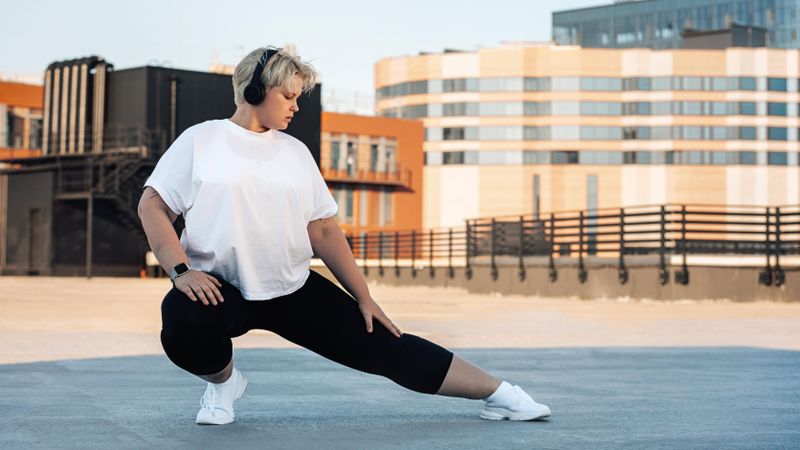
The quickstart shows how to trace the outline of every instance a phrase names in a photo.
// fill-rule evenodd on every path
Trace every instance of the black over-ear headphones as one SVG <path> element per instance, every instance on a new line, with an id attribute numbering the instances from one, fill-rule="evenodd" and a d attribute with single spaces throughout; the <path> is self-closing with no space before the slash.
<path id="1" fill-rule="evenodd" d="M 272 49 L 268 49 L 262 55 L 258 62 L 254 71 L 250 82 L 245 88 L 243 95 L 246 102 L 252 105 L 257 105 L 264 101 L 266 93 L 266 88 L 262 82 L 261 84 L 261 76 L 270 58 L 279 51 Z"/>

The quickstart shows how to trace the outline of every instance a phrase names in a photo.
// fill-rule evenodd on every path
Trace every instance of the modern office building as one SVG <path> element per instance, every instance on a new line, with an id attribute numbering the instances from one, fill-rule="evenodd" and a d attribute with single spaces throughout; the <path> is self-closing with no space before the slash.
<path id="1" fill-rule="evenodd" d="M 800 0 L 640 0 L 636 1 L 619 1 L 607 5 L 554 12 L 552 16 L 552 39 L 556 44 L 606 48 L 646 47 L 653 48 L 682 48 L 682 36 L 685 30 L 706 31 L 725 29 L 737 25 L 763 28 L 766 32 L 766 46 L 777 48 L 800 48 Z"/>
<path id="2" fill-rule="evenodd" d="M 39 85 L 0 81 L 0 158 L 36 156 L 41 155 L 42 117 L 42 105 L 43 87 Z"/>
<path id="3" fill-rule="evenodd" d="M 732 48 L 717 50 L 592 49 L 545 44 L 511 43 L 495 48 L 381 59 L 375 66 L 377 113 L 383 116 L 421 119 L 425 127 L 423 227 L 461 226 L 466 218 L 649 204 L 694 203 L 762 205 L 796 204 L 800 199 L 798 159 L 798 79 L 800 75 L 800 50 L 761 48 Z"/>

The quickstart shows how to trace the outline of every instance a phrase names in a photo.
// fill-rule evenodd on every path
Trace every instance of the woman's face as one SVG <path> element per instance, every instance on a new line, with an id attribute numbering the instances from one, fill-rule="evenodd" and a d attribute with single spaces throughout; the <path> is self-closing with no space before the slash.
<path id="1" fill-rule="evenodd" d="M 302 88 L 302 78 L 298 75 L 294 75 L 292 82 L 294 89 L 290 91 L 282 87 L 274 87 L 269 89 L 266 95 L 265 101 L 255 107 L 257 117 L 259 122 L 263 127 L 271 129 L 282 130 L 287 128 L 293 116 L 299 109 L 297 102 Z"/>

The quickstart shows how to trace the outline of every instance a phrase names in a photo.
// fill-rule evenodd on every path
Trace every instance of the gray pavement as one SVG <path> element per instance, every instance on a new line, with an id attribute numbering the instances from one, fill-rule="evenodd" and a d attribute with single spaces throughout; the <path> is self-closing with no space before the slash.
<path id="1" fill-rule="evenodd" d="M 248 349 L 236 351 L 237 365 L 249 376 L 250 384 L 244 397 L 236 403 L 237 422 L 226 426 L 196 426 L 193 421 L 205 383 L 176 368 L 163 356 L 125 357 L 0 365 L 0 448 L 324 448 L 329 449 L 392 448 L 437 449 L 498 448 L 607 449 L 746 448 L 761 449 L 800 448 L 800 352 L 736 347 L 639 348 L 609 347 L 564 349 L 457 349 L 456 353 L 496 374 L 526 388 L 536 400 L 549 405 L 554 413 L 549 420 L 533 422 L 491 422 L 477 418 L 482 402 L 412 393 L 384 378 L 351 370 L 303 349 Z"/>

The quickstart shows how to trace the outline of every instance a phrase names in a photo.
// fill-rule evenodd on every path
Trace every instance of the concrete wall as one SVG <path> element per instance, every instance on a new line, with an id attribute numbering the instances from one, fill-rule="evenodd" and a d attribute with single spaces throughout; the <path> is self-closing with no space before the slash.
<path id="1" fill-rule="evenodd" d="M 675 273 L 681 270 L 680 265 L 668 266 L 670 281 L 662 286 L 659 282 L 659 268 L 656 260 L 643 260 L 627 263 L 630 278 L 626 284 L 619 284 L 617 265 L 610 261 L 586 261 L 588 277 L 585 283 L 579 283 L 577 262 L 571 258 L 562 258 L 556 266 L 559 275 L 555 283 L 549 280 L 549 268 L 542 257 L 538 264 L 526 263 L 524 280 L 520 282 L 518 262 L 504 261 L 498 263 L 498 276 L 496 280 L 492 279 L 490 265 L 484 262 L 472 265 L 472 278 L 467 280 L 465 267 L 454 267 L 453 278 L 448 277 L 448 267 L 435 267 L 433 277 L 429 268 L 417 269 L 414 277 L 409 267 L 401 267 L 397 276 L 394 265 L 385 266 L 381 275 L 378 266 L 370 266 L 366 278 L 368 282 L 398 286 L 421 286 L 461 288 L 474 293 L 493 293 L 550 297 L 575 297 L 581 299 L 614 298 L 627 297 L 635 299 L 674 300 L 727 300 L 739 302 L 756 301 L 774 301 L 787 302 L 800 301 L 800 275 L 796 267 L 786 271 L 786 283 L 779 287 L 758 284 L 758 276 L 763 267 L 689 266 L 689 284 L 683 285 L 675 282 Z M 330 271 L 323 265 L 312 265 L 312 269 L 332 279 Z"/>

